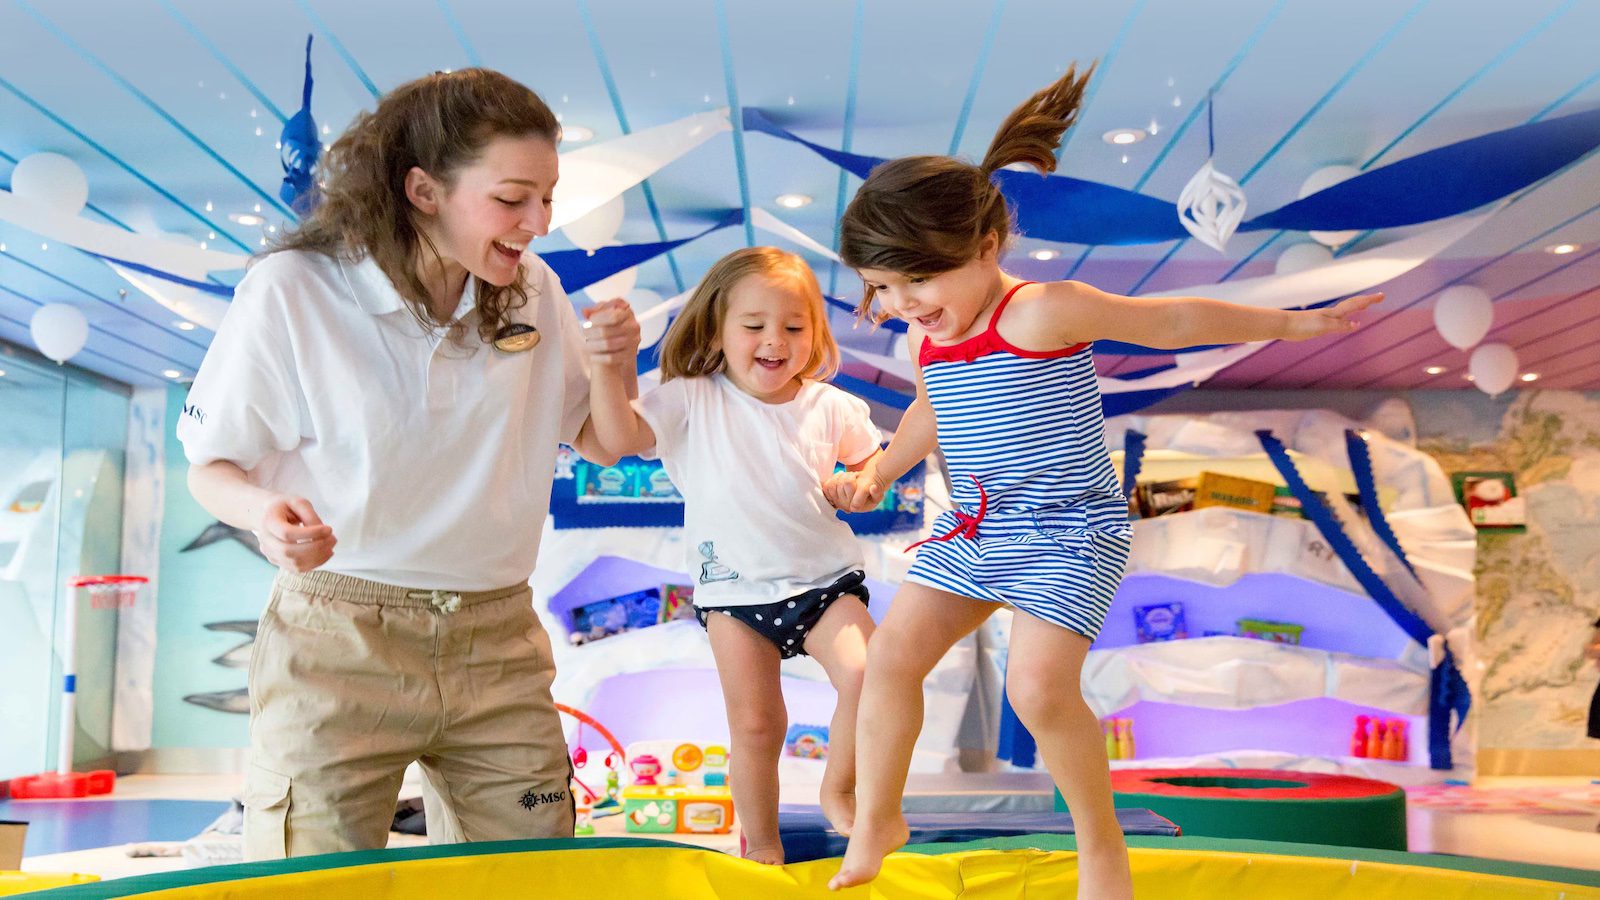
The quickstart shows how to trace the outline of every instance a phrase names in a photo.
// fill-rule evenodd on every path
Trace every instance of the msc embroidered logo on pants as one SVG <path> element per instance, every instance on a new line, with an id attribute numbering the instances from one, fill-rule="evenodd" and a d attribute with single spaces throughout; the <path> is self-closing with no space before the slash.
<path id="1" fill-rule="evenodd" d="M 543 804 L 555 803 L 564 801 L 567 795 L 567 791 L 539 792 L 529 788 L 520 797 L 518 802 L 524 809 L 532 810 Z"/>

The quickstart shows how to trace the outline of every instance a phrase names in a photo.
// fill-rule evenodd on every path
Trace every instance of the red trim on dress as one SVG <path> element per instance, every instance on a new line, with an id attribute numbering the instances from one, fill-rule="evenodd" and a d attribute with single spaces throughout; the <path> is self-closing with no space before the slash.
<path id="1" fill-rule="evenodd" d="M 1081 343 L 1051 351 L 1040 351 L 1028 350 L 1014 346 L 999 335 L 998 324 L 1006 306 L 1018 290 L 1035 282 L 1024 281 L 1016 285 L 1006 293 L 992 314 L 987 328 L 979 334 L 951 345 L 938 345 L 928 339 L 924 339 L 919 352 L 919 365 L 925 365 L 934 361 L 957 362 L 971 362 L 982 356 L 997 352 L 1004 352 L 1024 358 L 1053 358 L 1070 356 L 1088 347 L 1089 343 Z"/>

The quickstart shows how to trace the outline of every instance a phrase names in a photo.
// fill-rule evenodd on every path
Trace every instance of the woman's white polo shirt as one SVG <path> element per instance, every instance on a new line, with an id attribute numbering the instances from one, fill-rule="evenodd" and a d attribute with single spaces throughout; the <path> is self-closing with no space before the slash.
<path id="1" fill-rule="evenodd" d="M 510 314 L 512 321 L 534 325 L 542 338 L 530 351 L 508 353 L 483 344 L 476 334 L 475 281 L 469 277 L 456 317 L 466 325 L 464 342 L 420 325 L 376 262 L 337 259 L 306 251 L 281 251 L 259 261 L 245 276 L 191 387 L 177 431 L 192 465 L 226 459 L 242 467 L 256 486 L 308 499 L 339 540 L 332 558 L 322 569 L 385 583 L 441 590 L 486 590 L 524 582 L 532 572 L 549 503 L 557 442 L 573 442 L 588 414 L 588 378 L 583 339 L 575 313 L 555 274 L 537 256 L 524 257 L 528 303 Z"/>

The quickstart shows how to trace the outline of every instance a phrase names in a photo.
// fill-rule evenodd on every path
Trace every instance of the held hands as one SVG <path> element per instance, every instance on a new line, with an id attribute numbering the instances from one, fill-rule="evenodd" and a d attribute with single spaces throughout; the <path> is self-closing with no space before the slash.
<path id="1" fill-rule="evenodd" d="M 301 497 L 277 496 L 268 504 L 256 532 L 261 551 L 273 565 L 293 573 L 303 573 L 317 568 L 330 559 L 337 541 L 330 526 L 323 524 L 310 502 Z"/>
<path id="2" fill-rule="evenodd" d="M 1385 295 L 1380 292 L 1345 299 L 1330 307 L 1291 313 L 1286 339 L 1296 341 L 1307 340 L 1331 334 L 1348 333 L 1356 330 L 1359 324 L 1353 317 L 1362 311 L 1382 301 Z"/>
<path id="3" fill-rule="evenodd" d="M 883 498 L 883 486 L 879 481 L 873 468 L 869 466 L 858 472 L 843 471 L 835 473 L 822 484 L 824 495 L 835 508 L 848 513 L 866 512 L 876 508 Z"/>
<path id="4" fill-rule="evenodd" d="M 624 299 L 614 298 L 584 309 L 584 332 L 586 345 L 591 361 L 596 365 L 608 365 L 631 369 L 635 365 L 640 342 L 640 327 L 630 305 Z"/>

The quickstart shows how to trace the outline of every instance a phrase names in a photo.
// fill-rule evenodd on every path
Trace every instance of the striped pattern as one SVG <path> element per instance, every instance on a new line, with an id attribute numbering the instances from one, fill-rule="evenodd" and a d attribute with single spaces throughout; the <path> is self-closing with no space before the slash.
<path id="1" fill-rule="evenodd" d="M 949 465 L 953 484 L 952 499 L 972 515 L 977 511 L 980 481 L 989 499 L 976 541 L 959 537 L 922 545 L 907 580 L 978 599 L 1002 603 L 1094 639 L 1120 582 L 1131 544 L 1126 503 L 1105 445 L 1100 399 L 1091 350 L 1084 346 L 1054 357 L 1024 356 L 999 348 L 968 361 L 929 359 L 923 365 L 924 381 L 937 418 L 939 443 Z M 941 535 L 960 523 L 952 512 L 936 520 L 932 533 Z"/>

